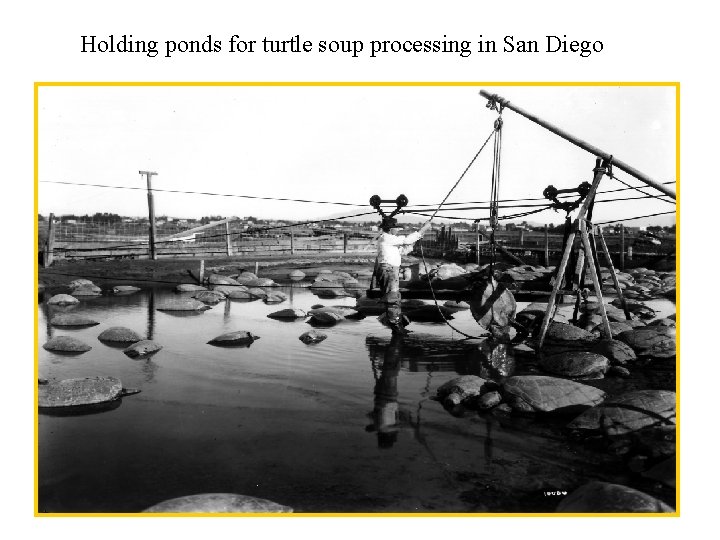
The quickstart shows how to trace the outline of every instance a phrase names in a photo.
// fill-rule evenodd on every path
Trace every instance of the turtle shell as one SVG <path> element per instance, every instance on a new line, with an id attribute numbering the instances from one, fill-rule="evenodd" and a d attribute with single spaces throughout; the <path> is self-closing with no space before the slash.
<path id="1" fill-rule="evenodd" d="M 274 292 L 268 294 L 264 300 L 265 304 L 274 304 L 281 303 L 287 300 L 287 295 L 281 292 Z"/>
<path id="2" fill-rule="evenodd" d="M 471 399 L 480 396 L 487 382 L 485 379 L 475 375 L 463 375 L 446 382 L 437 389 L 437 399 L 444 401 L 449 401 L 449 405 L 458 405 Z"/>
<path id="3" fill-rule="evenodd" d="M 123 389 L 121 381 L 113 377 L 95 377 L 91 378 L 80 378 L 51 381 L 47 384 L 38 387 L 38 406 L 41 408 L 68 407 L 101 403 L 112 401 L 120 397 Z"/>
<path id="4" fill-rule="evenodd" d="M 502 389 L 505 394 L 519 398 L 529 404 L 534 410 L 542 412 L 550 412 L 579 407 L 591 407 L 601 402 L 605 396 L 605 392 L 594 387 L 566 379 L 547 376 L 526 375 L 509 377 L 502 384 Z"/>
<path id="5" fill-rule="evenodd" d="M 313 330 L 300 334 L 299 338 L 303 343 L 307 344 L 311 344 L 318 343 L 326 339 L 327 335 L 323 333 Z"/>
<path id="6" fill-rule="evenodd" d="M 211 308 L 205 304 L 205 303 L 195 299 L 188 298 L 172 300 L 161 303 L 155 308 L 160 311 L 203 311 Z"/>
<path id="7" fill-rule="evenodd" d="M 601 376 L 607 372 L 609 365 L 608 358 L 597 353 L 580 351 L 571 351 L 543 357 L 540 363 L 542 369 L 551 373 L 563 376 L 572 377 L 586 377 Z"/>
<path id="8" fill-rule="evenodd" d="M 63 294 L 58 294 L 53 296 L 48 300 L 48 304 L 53 305 L 61 305 L 59 306 L 78 304 L 79 300 L 71 295 Z"/>
<path id="9" fill-rule="evenodd" d="M 81 327 L 94 326 L 99 324 L 97 321 L 80 315 L 70 314 L 58 314 L 53 316 L 49 323 L 53 326 L 68 327 Z"/>
<path id="10" fill-rule="evenodd" d="M 208 283 L 212 285 L 239 285 L 240 283 L 234 279 L 230 278 L 231 277 L 224 276 L 217 274 L 211 274 L 208 279 Z"/>
<path id="11" fill-rule="evenodd" d="M 676 356 L 675 327 L 659 326 L 646 326 L 635 328 L 632 330 L 623 332 L 618 335 L 618 340 L 622 341 L 632 347 L 638 356 L 648 356 L 658 358 L 670 358 Z"/>
<path id="12" fill-rule="evenodd" d="M 121 285 L 119 286 L 115 286 L 112 290 L 114 294 L 131 293 L 136 292 L 141 290 L 139 287 L 127 285 Z"/>
<path id="13" fill-rule="evenodd" d="M 247 292 L 254 296 L 256 298 L 263 299 L 267 297 L 268 293 L 264 289 L 257 287 L 248 287 Z"/>
<path id="14" fill-rule="evenodd" d="M 212 290 L 214 291 L 200 291 L 192 295 L 192 298 L 209 305 L 214 305 L 225 299 L 226 295 L 222 292 Z"/>
<path id="15" fill-rule="evenodd" d="M 275 285 L 275 283 L 272 279 L 266 278 L 256 278 L 249 280 L 243 281 L 242 284 L 248 287 L 270 287 Z"/>
<path id="16" fill-rule="evenodd" d="M 82 279 L 77 279 L 70 282 L 68 285 L 71 289 L 73 289 L 84 286 L 94 286 L 94 283 L 90 280 L 80 278 Z"/>
<path id="17" fill-rule="evenodd" d="M 660 424 L 674 424 L 676 396 L 674 392 L 662 390 L 639 390 L 625 393 L 611 399 L 583 413 L 568 424 L 568 428 L 595 431 L 602 431 L 611 436 L 622 435 L 636 431 L 648 426 Z"/>
<path id="18" fill-rule="evenodd" d="M 105 329 L 97 338 L 102 341 L 117 343 L 134 343 L 142 340 L 141 336 L 132 330 L 125 327 L 116 326 Z"/>
<path id="19" fill-rule="evenodd" d="M 132 358 L 145 357 L 153 354 L 162 349 L 162 346 L 151 340 L 141 340 L 131 345 L 122 351 L 123 353 Z"/>
<path id="20" fill-rule="evenodd" d="M 98 296 L 102 294 L 102 290 L 100 287 L 90 284 L 92 285 L 84 285 L 77 287 L 72 290 L 72 294 L 75 296 Z"/>
<path id="21" fill-rule="evenodd" d="M 300 270 L 296 269 L 288 273 L 288 278 L 292 280 L 300 280 L 305 278 L 305 273 Z"/>
<path id="22" fill-rule="evenodd" d="M 559 342 L 568 341 L 592 341 L 597 340 L 597 337 L 590 332 L 567 323 L 553 321 L 549 324 L 546 336 L 547 340 Z"/>
<path id="23" fill-rule="evenodd" d="M 308 312 L 311 318 L 311 321 L 320 324 L 327 325 L 331 325 L 336 323 L 344 318 L 344 315 L 335 311 L 330 308 L 321 308 L 319 309 L 313 309 Z"/>
<path id="24" fill-rule="evenodd" d="M 189 292 L 204 291 L 208 289 L 206 287 L 194 284 L 180 284 L 175 287 L 175 292 Z"/>
<path id="25" fill-rule="evenodd" d="M 298 309 L 289 308 L 281 310 L 268 314 L 267 317 L 275 319 L 292 319 L 305 318 L 307 315 L 305 311 Z"/>
<path id="26" fill-rule="evenodd" d="M 260 337 L 254 335 L 248 331 L 235 331 L 218 336 L 209 341 L 208 344 L 223 346 L 244 346 L 248 347 L 256 340 Z"/>
<path id="27" fill-rule="evenodd" d="M 176 498 L 165 501 L 144 510 L 143 513 L 292 513 L 293 509 L 268 500 L 228 493 L 209 493 Z"/>
<path id="28" fill-rule="evenodd" d="M 232 278 L 239 283 L 244 284 L 247 282 L 257 279 L 258 279 L 257 275 L 251 272 L 243 272 L 233 277 L 235 278 Z"/>
<path id="29" fill-rule="evenodd" d="M 47 341 L 42 347 L 46 350 L 55 352 L 74 353 L 80 353 L 89 351 L 93 347 L 75 338 L 68 336 L 57 336 Z"/>
<path id="30" fill-rule="evenodd" d="M 611 321 L 609 324 L 611 330 L 611 334 L 612 338 L 616 338 L 620 333 L 630 330 L 632 330 L 633 327 L 625 322 Z M 605 324 L 601 323 L 592 328 L 592 333 L 598 336 L 601 336 L 604 330 L 604 325 Z"/>
<path id="31" fill-rule="evenodd" d="M 618 340 L 602 340 L 595 344 L 591 350 L 591 352 L 603 355 L 609 360 L 612 365 L 623 365 L 629 362 L 636 361 L 637 357 L 633 349 L 625 343 Z"/>
<path id="32" fill-rule="evenodd" d="M 471 300 L 469 302 L 472 315 L 477 322 L 484 328 L 488 328 L 493 323 L 498 326 L 507 326 L 514 319 L 516 311 L 516 303 L 513 295 L 507 288 L 491 278 L 490 280 L 479 282 L 474 286 Z"/>
<path id="33" fill-rule="evenodd" d="M 558 505 L 557 512 L 588 513 L 603 513 L 612 512 L 616 513 L 633 512 L 675 512 L 672 508 L 658 499 L 638 490 L 622 485 L 596 481 L 592 481 L 582 486 L 571 493 Z"/>
<path id="34" fill-rule="evenodd" d="M 249 292 L 249 290 L 245 287 L 241 287 L 234 290 L 227 292 L 227 298 L 235 300 L 257 300 L 258 298 L 257 296 Z"/>

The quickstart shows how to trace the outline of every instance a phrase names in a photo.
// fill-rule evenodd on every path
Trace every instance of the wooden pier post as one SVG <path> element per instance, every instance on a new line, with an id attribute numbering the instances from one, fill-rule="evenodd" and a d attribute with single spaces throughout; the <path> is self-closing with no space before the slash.
<path id="1" fill-rule="evenodd" d="M 254 269 L 254 273 L 257 277 L 259 270 L 259 262 L 258 263 L 256 260 Z"/>
<path id="2" fill-rule="evenodd" d="M 228 221 L 225 222 L 226 240 L 226 247 L 227 255 L 230 256 L 232 255 L 232 247 L 230 231 L 230 225 Z"/>
<path id="3" fill-rule="evenodd" d="M 521 247 L 524 243 L 524 229 L 519 229 L 519 244 Z"/>
<path id="4" fill-rule="evenodd" d="M 475 243 L 476 261 L 475 261 L 477 265 L 480 265 L 480 237 L 479 222 L 475 222 L 476 228 L 476 239 Z"/>
<path id="5" fill-rule="evenodd" d="M 55 226 L 54 221 L 54 214 L 50 212 L 48 220 L 48 234 L 44 250 L 43 267 L 47 268 L 51 265 L 54 259 Z"/>
<path id="6" fill-rule="evenodd" d="M 348 237 L 347 233 L 343 233 L 343 252 L 346 253 L 347 253 L 348 243 Z"/>
<path id="7" fill-rule="evenodd" d="M 290 249 L 291 255 L 295 255 L 294 233 L 294 227 L 290 227 Z"/>
<path id="8" fill-rule="evenodd" d="M 550 266 L 549 251 L 549 229 L 547 224 L 545 224 L 544 229 L 544 250 L 545 248 L 544 255 L 544 263 L 546 267 Z"/>
<path id="9" fill-rule="evenodd" d="M 633 257 L 633 249 L 632 245 L 628 245 L 627 250 L 627 259 L 631 261 Z"/>
<path id="10" fill-rule="evenodd" d="M 147 186 L 147 195 L 149 215 L 149 255 L 152 260 L 156 260 L 157 258 L 155 243 L 156 235 L 156 228 L 154 206 L 154 202 L 151 181 L 152 176 L 157 174 L 156 172 L 146 171 L 139 171 L 139 174 L 146 176 Z"/>
<path id="11" fill-rule="evenodd" d="M 625 271 L 625 230 L 624 225 L 621 224 L 620 227 L 621 232 L 620 237 L 620 267 L 621 271 Z"/>
<path id="12" fill-rule="evenodd" d="M 204 259 L 203 258 L 200 262 L 199 279 L 200 284 L 202 285 L 204 281 L 205 265 Z"/>

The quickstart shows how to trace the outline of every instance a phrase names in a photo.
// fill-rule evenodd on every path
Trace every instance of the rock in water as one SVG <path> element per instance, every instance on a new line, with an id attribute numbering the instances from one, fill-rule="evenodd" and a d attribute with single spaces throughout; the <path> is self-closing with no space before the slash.
<path id="1" fill-rule="evenodd" d="M 533 410 L 543 412 L 562 412 L 582 408 L 592 407 L 603 401 L 606 393 L 594 387 L 565 379 L 545 376 L 526 375 L 506 378 L 502 384 L 502 392 L 504 396 L 518 398 L 529 405 Z"/>
<path id="2" fill-rule="evenodd" d="M 609 363 L 607 358 L 597 353 L 578 351 L 570 351 L 543 357 L 540 362 L 541 368 L 546 371 L 555 374 L 568 377 L 579 378 L 602 378 L 609 368 Z"/>
<path id="3" fill-rule="evenodd" d="M 208 344 L 220 346 L 243 346 L 248 347 L 256 340 L 260 337 L 254 335 L 248 331 L 235 331 L 218 336 L 209 341 Z"/>
<path id="4" fill-rule="evenodd" d="M 293 319 L 304 318 L 307 316 L 306 312 L 300 309 L 296 309 L 288 308 L 268 314 L 267 317 L 275 319 Z"/>
<path id="5" fill-rule="evenodd" d="M 472 299 L 469 301 L 471 312 L 476 321 L 484 328 L 488 329 L 491 324 L 503 327 L 509 325 L 510 321 L 514 318 L 516 310 L 516 303 L 512 294 L 505 286 L 500 284 L 492 278 L 488 281 L 477 283 L 473 288 Z"/>
<path id="6" fill-rule="evenodd" d="M 204 291 L 208 289 L 206 287 L 194 284 L 180 284 L 175 287 L 175 292 L 189 292 Z"/>
<path id="7" fill-rule="evenodd" d="M 185 299 L 172 300 L 161 303 L 155 308 L 160 311 L 203 311 L 211 308 L 204 303 L 198 300 L 190 298 L 183 298 Z"/>
<path id="8" fill-rule="evenodd" d="M 123 350 L 123 353 L 132 358 L 145 357 L 153 354 L 162 349 L 162 346 L 151 340 L 142 340 L 135 343 Z"/>
<path id="9" fill-rule="evenodd" d="M 125 327 L 115 326 L 116 327 L 111 327 L 103 331 L 98 337 L 99 340 L 114 343 L 134 343 L 142 340 L 141 336 L 132 330 Z"/>
<path id="10" fill-rule="evenodd" d="M 293 509 L 289 507 L 280 505 L 268 500 L 228 493 L 209 493 L 176 498 L 160 503 L 144 510 L 143 513 L 292 513 Z"/>
<path id="11" fill-rule="evenodd" d="M 53 305 L 59 305 L 61 306 L 78 304 L 79 300 L 71 295 L 63 294 L 55 295 L 48 300 L 48 304 Z"/>
<path id="12" fill-rule="evenodd" d="M 303 343 L 308 344 L 313 344 L 318 343 L 326 339 L 328 335 L 317 331 L 313 330 L 304 333 L 299 336 L 299 338 Z"/>
<path id="13" fill-rule="evenodd" d="M 580 487 L 568 495 L 557 507 L 557 512 L 580 513 L 605 513 L 610 512 L 614 513 L 635 512 L 673 512 L 675 510 L 658 499 L 645 493 L 626 486 L 598 481 L 593 481 Z"/>
<path id="14" fill-rule="evenodd" d="M 676 397 L 674 392 L 661 390 L 640 390 L 628 392 L 612 398 L 603 403 L 584 412 L 568 424 L 568 428 L 589 431 L 601 431 L 610 436 L 622 435 L 639 430 L 647 426 L 675 424 L 675 409 Z"/>
<path id="15" fill-rule="evenodd" d="M 66 327 L 85 327 L 98 325 L 99 323 L 92 319 L 78 315 L 72 314 L 58 314 L 53 316 L 49 323 L 53 326 Z"/>
<path id="16" fill-rule="evenodd" d="M 88 352 L 92 347 L 85 343 L 75 338 L 67 336 L 57 336 L 47 341 L 42 347 L 46 350 L 55 352 L 76 353 Z"/>
<path id="17" fill-rule="evenodd" d="M 119 379 L 112 377 L 96 377 L 92 378 L 81 378 L 52 381 L 47 384 L 38 387 L 38 404 L 40 408 L 70 407 L 108 402 L 117 399 L 123 395 L 122 383 Z"/>
<path id="18" fill-rule="evenodd" d="M 126 285 L 119 285 L 121 286 L 117 286 L 113 287 L 112 292 L 116 294 L 121 294 L 125 293 L 126 294 L 136 292 L 142 290 L 138 287 Z"/>
<path id="19" fill-rule="evenodd" d="M 464 375 L 446 382 L 437 389 L 437 397 L 447 409 L 452 409 L 460 405 L 475 405 L 475 401 L 479 398 L 487 382 L 485 379 L 474 375 Z"/>

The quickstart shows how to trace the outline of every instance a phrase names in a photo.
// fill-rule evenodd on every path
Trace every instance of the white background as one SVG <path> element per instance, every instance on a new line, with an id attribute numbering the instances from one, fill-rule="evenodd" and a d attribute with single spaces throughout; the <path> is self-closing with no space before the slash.
<path id="1" fill-rule="evenodd" d="M 713 318 L 716 210 L 717 100 L 714 13 L 702 3 L 605 1 L 601 3 L 512 1 L 508 2 L 286 2 L 153 2 L 128 0 L 110 3 L 87 1 L 6 3 L 3 8 L 0 38 L 3 71 L 2 146 L 5 197 L 4 220 L 7 241 L 3 268 L 4 376 L 2 397 L 3 423 L 3 530 L 14 536 L 74 538 L 172 535 L 181 538 L 216 535 L 322 536 L 415 535 L 433 539 L 463 535 L 546 538 L 630 536 L 665 538 L 704 533 L 700 527 L 715 528 L 717 462 L 715 397 L 711 386 L 717 382 L 717 356 L 708 319 Z M 681 517 L 670 519 L 431 518 L 253 519 L 116 519 L 32 518 L 33 508 L 33 291 L 33 83 L 37 81 L 679 81 L 681 85 L 681 292 L 682 296 L 681 343 Z M 381 58 L 285 54 L 234 56 L 225 53 L 151 58 L 135 55 L 80 55 L 79 35 L 125 34 L 156 39 L 203 39 L 208 33 L 221 39 L 233 34 L 284 39 L 299 33 L 305 39 L 439 39 L 444 34 L 456 39 L 496 38 L 511 34 L 537 40 L 549 34 L 603 41 L 606 50 L 584 59 L 575 54 L 491 55 L 391 55 Z"/>

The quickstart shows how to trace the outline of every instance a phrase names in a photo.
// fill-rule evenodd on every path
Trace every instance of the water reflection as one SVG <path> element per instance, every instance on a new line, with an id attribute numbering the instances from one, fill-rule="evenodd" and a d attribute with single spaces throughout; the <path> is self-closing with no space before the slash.
<path id="1" fill-rule="evenodd" d="M 100 403 L 84 405 L 57 407 L 39 407 L 37 412 L 41 415 L 59 417 L 80 416 L 98 414 L 117 409 L 122 403 L 122 399 L 117 399 L 112 401 Z"/>
<path id="2" fill-rule="evenodd" d="M 401 363 L 403 344 L 403 336 L 394 335 L 385 351 L 381 369 L 374 388 L 374 409 L 372 413 L 373 424 L 367 426 L 366 430 L 377 434 L 378 448 L 391 448 L 397 440 L 399 413 L 397 381 Z"/>
<path id="3" fill-rule="evenodd" d="M 146 339 L 150 340 L 154 339 L 155 329 L 155 289 L 150 289 L 148 297 L 147 320 Z"/>

